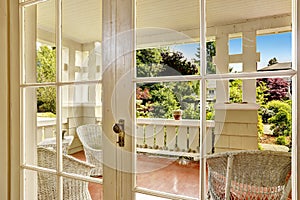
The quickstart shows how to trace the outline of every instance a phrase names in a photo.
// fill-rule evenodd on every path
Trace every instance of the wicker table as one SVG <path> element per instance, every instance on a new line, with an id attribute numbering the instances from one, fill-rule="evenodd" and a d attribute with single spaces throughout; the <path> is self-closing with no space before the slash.
<path id="1" fill-rule="evenodd" d="M 38 146 L 45 147 L 50 147 L 54 149 L 56 148 L 56 139 L 55 137 L 53 138 L 47 138 L 43 140 L 43 141 L 38 144 Z M 71 144 L 74 138 L 74 136 L 65 136 L 63 140 L 62 141 L 62 148 L 63 154 L 67 154 L 68 148 Z"/>

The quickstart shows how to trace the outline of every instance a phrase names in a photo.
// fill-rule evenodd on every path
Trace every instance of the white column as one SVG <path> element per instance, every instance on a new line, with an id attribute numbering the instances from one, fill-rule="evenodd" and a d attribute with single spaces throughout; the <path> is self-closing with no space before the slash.
<path id="1" fill-rule="evenodd" d="M 229 59 L 228 34 L 225 33 L 221 35 L 217 35 L 216 40 L 216 55 L 214 59 L 216 66 L 216 73 L 219 74 L 224 73 L 228 73 L 229 69 L 228 70 L 229 64 Z M 216 103 L 223 103 L 229 101 L 229 90 L 228 81 L 217 81 L 216 84 L 216 92 L 217 90 L 216 97 Z"/>
<path id="2" fill-rule="evenodd" d="M 248 32 L 243 32 L 242 39 L 243 52 L 242 56 L 243 68 L 243 72 L 255 72 L 257 67 L 256 60 L 256 31 L 250 31 Z M 256 80 L 244 80 L 243 83 L 243 101 L 245 102 L 252 103 L 256 103 Z"/>

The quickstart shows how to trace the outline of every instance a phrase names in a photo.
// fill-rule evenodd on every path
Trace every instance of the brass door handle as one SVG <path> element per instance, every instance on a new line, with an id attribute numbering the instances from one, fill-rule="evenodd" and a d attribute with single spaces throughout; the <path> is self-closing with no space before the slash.
<path id="1" fill-rule="evenodd" d="M 119 122 L 114 124 L 113 127 L 113 131 L 118 134 L 118 139 L 117 143 L 118 143 L 120 147 L 124 147 L 125 143 L 125 136 L 124 127 L 125 121 L 122 119 L 120 119 Z"/>

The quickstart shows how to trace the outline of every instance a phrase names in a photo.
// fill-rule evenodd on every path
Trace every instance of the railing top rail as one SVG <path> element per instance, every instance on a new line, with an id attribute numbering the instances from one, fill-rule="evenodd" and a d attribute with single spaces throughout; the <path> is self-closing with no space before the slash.
<path id="1" fill-rule="evenodd" d="M 56 118 L 39 117 L 38 117 L 37 118 L 37 127 L 49 126 L 53 126 L 56 125 Z M 63 122 L 61 123 L 65 123 L 63 124 L 67 123 L 67 119 L 63 119 Z"/>
<path id="2" fill-rule="evenodd" d="M 179 126 L 196 127 L 200 127 L 200 120 L 194 120 L 186 119 L 176 120 L 172 119 L 154 118 L 137 118 L 137 125 L 154 125 Z M 207 127 L 214 127 L 215 125 L 215 124 L 214 120 L 207 120 L 206 123 Z"/>

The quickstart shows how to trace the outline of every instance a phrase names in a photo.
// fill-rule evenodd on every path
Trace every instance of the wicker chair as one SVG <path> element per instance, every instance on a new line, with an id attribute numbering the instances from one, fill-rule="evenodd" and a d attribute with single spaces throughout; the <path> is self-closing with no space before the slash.
<path id="1" fill-rule="evenodd" d="M 77 129 L 77 134 L 83 146 L 85 155 L 87 162 L 88 162 L 96 166 L 91 172 L 91 176 L 98 176 L 102 175 L 103 171 L 103 166 L 102 141 L 102 130 L 100 125 L 92 124 L 87 124 L 85 125 L 79 126 Z"/>
<path id="2" fill-rule="evenodd" d="M 287 199 L 291 189 L 291 181 L 290 177 L 291 167 L 291 154 L 287 152 L 263 151 L 256 150 L 258 151 L 236 151 L 216 154 L 207 156 L 206 161 L 208 165 L 208 199 L 227 200 L 248 199 L 246 200 L 278 199 L 282 200 Z"/>
<path id="3" fill-rule="evenodd" d="M 91 200 L 90 194 L 88 190 L 88 182 L 84 182 L 84 181 L 67 178 L 63 178 L 63 200 L 73 200 L 77 199 L 84 200 Z M 41 200 L 49 200 L 49 199 L 53 200 L 57 199 L 56 192 L 57 192 L 56 185 L 56 177 L 55 175 L 43 172 L 38 172 L 38 199 Z M 86 176 L 90 176 L 90 171 L 94 166 L 86 162 L 84 162 L 73 157 L 68 155 L 63 155 L 63 168 L 64 172 L 72 173 Z M 42 147 L 37 147 L 38 159 L 38 166 L 46 168 L 56 169 L 56 153 L 53 149 Z"/>

